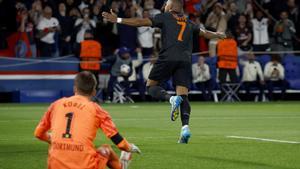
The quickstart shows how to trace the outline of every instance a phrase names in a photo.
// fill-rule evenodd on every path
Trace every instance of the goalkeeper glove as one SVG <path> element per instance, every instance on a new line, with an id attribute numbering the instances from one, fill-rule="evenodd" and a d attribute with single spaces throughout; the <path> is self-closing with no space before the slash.
<path id="1" fill-rule="evenodd" d="M 131 145 L 130 152 L 135 153 L 141 154 L 141 150 L 135 145 L 133 144 L 129 144 Z"/>

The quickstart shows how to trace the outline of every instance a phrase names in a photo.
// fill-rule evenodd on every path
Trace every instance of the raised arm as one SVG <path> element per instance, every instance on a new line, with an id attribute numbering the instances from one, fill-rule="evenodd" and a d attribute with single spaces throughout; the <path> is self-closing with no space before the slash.
<path id="1" fill-rule="evenodd" d="M 123 24 L 136 27 L 145 26 L 152 26 L 152 21 L 150 19 L 146 18 L 118 18 L 116 14 L 111 10 L 109 14 L 108 12 L 103 12 L 102 14 L 103 18 L 110 22 L 115 23 Z"/>
<path id="2" fill-rule="evenodd" d="M 226 37 L 227 36 L 223 33 L 219 32 L 214 32 L 202 29 L 201 27 L 200 30 L 200 36 L 202 36 L 206 38 L 207 39 L 225 39 Z"/>
<path id="3" fill-rule="evenodd" d="M 100 106 L 95 105 L 97 110 L 97 112 L 96 117 L 98 122 L 98 126 L 109 139 L 121 150 L 128 152 L 139 153 L 141 153 L 140 149 L 135 145 L 131 143 L 130 143 L 123 137 L 121 135 L 118 131 L 110 116 L 106 111 L 99 107 Z"/>

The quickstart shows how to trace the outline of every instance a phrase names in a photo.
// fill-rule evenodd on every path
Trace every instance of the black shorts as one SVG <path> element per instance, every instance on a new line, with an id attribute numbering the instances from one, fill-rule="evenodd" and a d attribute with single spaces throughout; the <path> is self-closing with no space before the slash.
<path id="1" fill-rule="evenodd" d="M 179 61 L 164 61 L 158 60 L 154 65 L 149 75 L 149 79 L 152 80 L 160 82 L 160 83 L 168 80 L 172 77 L 173 85 L 176 86 L 183 86 L 189 88 L 191 83 L 192 77 L 191 62 Z"/>

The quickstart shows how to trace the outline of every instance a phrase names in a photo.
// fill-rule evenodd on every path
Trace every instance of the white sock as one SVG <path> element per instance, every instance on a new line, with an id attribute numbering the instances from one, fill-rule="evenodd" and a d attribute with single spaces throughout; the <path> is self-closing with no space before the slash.
<path id="1" fill-rule="evenodd" d="M 172 100 L 174 96 L 171 96 L 169 100 L 169 103 L 172 104 Z"/>
<path id="2" fill-rule="evenodd" d="M 189 127 L 188 125 L 184 125 L 183 127 L 182 125 L 182 129 L 186 128 L 190 128 Z"/>

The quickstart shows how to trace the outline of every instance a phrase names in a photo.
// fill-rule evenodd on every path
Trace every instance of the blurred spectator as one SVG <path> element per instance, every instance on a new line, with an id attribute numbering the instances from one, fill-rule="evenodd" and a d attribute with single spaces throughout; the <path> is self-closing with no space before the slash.
<path id="1" fill-rule="evenodd" d="M 200 91 L 202 92 L 203 98 L 205 101 L 209 101 L 211 100 L 212 92 L 212 85 L 210 71 L 209 67 L 205 62 L 205 58 L 202 56 L 200 56 L 198 60 L 198 63 L 194 63 L 192 66 L 193 80 L 193 82 Z"/>
<path id="2" fill-rule="evenodd" d="M 294 50 L 300 50 L 300 30 L 299 32 L 300 28 L 300 21 L 298 21 L 296 25 L 296 31 L 297 29 L 296 35 L 294 41 Z M 300 18 L 300 13 L 299 16 Z"/>
<path id="3" fill-rule="evenodd" d="M 81 0 L 81 1 L 78 6 L 78 8 L 81 12 L 82 11 L 87 8 L 89 8 L 92 3 L 90 3 L 94 1 L 92 0 Z"/>
<path id="4" fill-rule="evenodd" d="M 217 63 L 219 70 L 219 77 L 220 83 L 226 83 L 226 79 L 227 75 L 228 74 L 230 78 L 230 82 L 233 83 L 237 83 L 238 81 L 236 70 L 238 63 L 238 54 L 237 43 L 230 32 L 227 32 L 227 38 L 222 40 L 219 40 L 217 46 L 217 55 L 218 59 Z"/>
<path id="5" fill-rule="evenodd" d="M 205 23 L 205 26 L 208 30 L 220 32 L 225 32 L 227 28 L 227 22 L 226 17 L 221 4 L 220 3 L 216 3 L 214 6 L 214 10 L 210 13 Z M 216 50 L 217 40 L 215 39 L 211 39 L 209 42 L 209 55 L 212 56 L 216 56 Z"/>
<path id="6" fill-rule="evenodd" d="M 153 67 L 153 66 L 157 60 L 157 55 L 158 54 L 154 53 L 150 56 L 150 61 L 149 61 L 143 65 L 142 71 L 144 83 L 148 80 L 149 75 Z"/>
<path id="7" fill-rule="evenodd" d="M 153 53 L 153 42 L 154 42 L 153 38 L 155 29 L 151 27 L 138 27 L 138 39 L 139 43 L 142 48 L 143 57 L 144 56 L 151 56 L 149 55 Z M 143 18 L 149 18 L 149 12 L 148 10 L 144 10 L 143 13 Z"/>
<path id="8" fill-rule="evenodd" d="M 18 11 L 17 21 L 19 26 L 18 31 L 19 31 L 21 35 L 19 40 L 16 45 L 16 49 L 15 53 L 17 57 L 25 57 L 25 55 L 33 57 L 35 57 L 37 56 L 37 52 L 35 40 L 34 24 L 31 20 L 29 16 L 29 14 L 24 5 L 22 9 L 17 9 Z M 28 50 L 27 48 L 28 45 Z"/>
<path id="9" fill-rule="evenodd" d="M 143 80 L 139 78 L 137 71 L 136 71 L 139 66 L 143 63 L 143 59 L 142 50 L 139 48 L 136 49 L 137 59 L 132 59 L 131 70 L 132 70 L 131 74 L 128 78 L 128 80 L 125 80 L 124 76 L 122 75 L 118 77 L 118 80 L 125 89 L 125 92 L 126 96 L 131 97 L 130 90 L 132 88 L 134 88 L 138 90 L 141 98 L 141 100 L 145 100 L 145 87 L 143 83 Z"/>
<path id="10" fill-rule="evenodd" d="M 65 2 L 67 13 L 69 13 L 72 9 L 77 8 L 77 7 L 74 0 L 65 0 Z"/>
<path id="11" fill-rule="evenodd" d="M 143 7 L 145 8 L 141 8 L 140 6 L 140 11 L 148 11 L 149 15 L 150 18 L 151 16 L 151 18 L 155 16 L 156 15 L 161 13 L 161 10 L 154 8 L 157 1 L 158 4 L 160 2 L 158 1 L 150 0 L 146 0 L 144 1 L 144 5 Z M 154 28 L 153 39 L 153 46 L 155 50 L 160 50 L 161 43 L 159 42 L 161 42 L 161 38 L 160 29 L 158 28 Z M 138 10 L 137 12 L 139 12 Z"/>
<path id="12" fill-rule="evenodd" d="M 75 25 L 76 20 L 82 17 L 81 16 L 81 15 L 78 9 L 77 8 L 73 8 L 69 11 L 69 15 L 72 19 L 72 20 L 74 23 Z"/>
<path id="13" fill-rule="evenodd" d="M 101 6 L 97 5 L 94 5 L 93 7 L 92 14 L 92 18 L 96 24 L 101 21 Z"/>
<path id="14" fill-rule="evenodd" d="M 103 46 L 103 56 L 109 56 L 113 54 L 115 50 L 119 47 L 119 37 L 118 33 L 117 24 L 108 22 L 106 20 L 102 20 L 102 17 L 101 20 L 102 21 L 97 24 L 96 34 L 96 37 L 100 39 L 99 40 Z M 119 11 L 119 2 L 114 0 L 114 1 L 111 2 L 111 7 L 110 7 L 117 15 Z M 108 6 L 104 5 L 102 8 L 102 10 L 109 10 Z"/>
<path id="15" fill-rule="evenodd" d="M 184 7 L 185 13 L 190 14 L 196 14 L 200 11 L 201 7 L 201 0 L 184 0 L 184 4 L 185 8 Z"/>
<path id="16" fill-rule="evenodd" d="M 239 15 L 240 15 L 236 5 L 234 2 L 230 2 L 232 3 L 229 3 L 229 5 L 226 15 L 228 22 L 228 30 L 232 32 L 234 32 L 236 29 L 237 24 L 239 19 Z"/>
<path id="17" fill-rule="evenodd" d="M 152 17 L 153 17 L 158 14 L 162 12 L 161 11 L 153 7 L 155 6 L 155 1 L 153 0 L 145 0 L 144 3 L 144 10 L 148 10 L 151 18 Z"/>
<path id="18" fill-rule="evenodd" d="M 300 18 L 299 17 L 299 3 L 298 1 L 298 6 L 295 1 L 296 0 L 287 0 L 287 4 L 289 9 L 288 12 L 289 10 L 289 18 L 295 23 L 297 23 L 298 22 Z"/>
<path id="19" fill-rule="evenodd" d="M 208 45 L 205 37 L 201 36 L 199 36 L 199 32 L 198 31 L 194 31 L 193 34 L 193 53 L 208 51 Z M 201 22 L 201 18 L 199 17 L 193 16 L 195 15 L 190 15 L 190 19 L 194 24 L 198 25 L 199 28 L 201 28 L 205 29 L 205 27 L 203 23 Z"/>
<path id="20" fill-rule="evenodd" d="M 253 32 L 253 51 L 265 51 L 269 50 L 269 35 L 268 31 L 269 19 L 263 16 L 263 15 L 262 11 L 258 11 L 256 12 L 256 16 L 255 18 L 251 20 Z"/>
<path id="21" fill-rule="evenodd" d="M 293 38 L 296 32 L 295 26 L 293 22 L 292 21 L 288 19 L 288 12 L 284 11 L 280 13 L 280 20 L 276 22 L 274 29 L 275 43 L 275 45 L 274 50 L 281 51 L 292 51 L 293 49 Z"/>
<path id="22" fill-rule="evenodd" d="M 64 3 L 60 3 L 58 6 L 58 14 L 57 18 L 60 24 L 61 22 L 61 30 L 59 38 L 60 46 L 60 54 L 63 56 L 68 55 L 72 53 L 72 43 L 71 41 L 73 29 L 74 22 L 73 24 L 72 18 L 68 15 L 67 14 L 66 7 Z"/>
<path id="23" fill-rule="evenodd" d="M 57 46 L 57 38 L 55 37 L 56 33 L 60 31 L 60 26 L 58 21 L 56 18 L 52 17 L 52 10 L 50 6 L 46 6 L 44 9 L 44 12 L 43 17 L 40 21 L 37 26 L 38 33 L 38 37 L 40 38 L 39 46 L 40 54 L 41 57 L 48 57 L 46 56 L 58 57 L 59 55 L 58 49 Z"/>
<path id="24" fill-rule="evenodd" d="M 289 0 L 270 0 L 266 7 L 268 10 L 268 11 L 275 19 L 279 19 L 280 17 L 280 12 L 283 11 L 288 11 L 288 7 L 287 2 Z"/>
<path id="25" fill-rule="evenodd" d="M 125 83 L 127 82 L 128 84 L 128 79 L 132 72 L 132 60 L 131 56 L 130 51 L 127 47 L 122 47 L 117 50 L 116 54 L 110 57 L 104 58 L 103 62 L 109 63 L 112 65 L 110 73 L 110 78 L 108 84 L 108 100 L 112 101 L 113 99 L 114 86 L 115 86 L 118 81 L 117 80 L 118 77 L 121 76 L 124 78 Z M 129 67 L 130 71 L 121 71 L 121 67 L 123 66 L 124 67 Z"/>
<path id="26" fill-rule="evenodd" d="M 237 6 L 239 12 L 240 11 L 242 14 L 245 10 L 246 11 L 247 4 L 248 0 L 237 0 L 235 1 Z"/>
<path id="27" fill-rule="evenodd" d="M 294 40 L 294 46 L 293 44 L 294 50 L 300 50 L 300 31 L 297 30 L 300 30 L 300 13 L 299 9 L 300 5 L 300 1 L 291 0 L 287 0 L 287 4 L 289 9 L 288 12 L 289 10 L 289 17 L 293 22 L 295 25 L 296 31 L 297 29 Z"/>
<path id="28" fill-rule="evenodd" d="M 129 26 L 122 24 L 118 24 L 118 32 L 120 39 L 120 46 L 125 46 L 130 49 L 133 50 L 137 48 L 137 28 L 135 27 Z M 134 8 L 132 8 L 126 7 L 124 11 L 120 11 L 120 16 L 123 17 L 122 15 L 124 15 L 124 18 L 130 18 L 135 16 L 133 16 L 135 13 Z"/>
<path id="29" fill-rule="evenodd" d="M 79 43 L 84 40 L 84 35 L 87 30 L 94 32 L 95 27 L 96 29 L 96 25 L 95 21 L 90 18 L 91 12 L 90 14 L 90 9 L 88 7 L 84 7 L 86 8 L 82 9 L 82 18 L 78 18 L 75 22 L 75 29 L 77 34 L 76 35 L 76 42 Z M 85 2 L 83 1 L 82 1 L 83 3 Z"/>
<path id="30" fill-rule="evenodd" d="M 246 61 L 242 61 L 241 63 L 243 66 L 243 70 L 242 83 L 246 91 L 246 98 L 251 98 L 250 95 L 250 90 L 251 88 L 255 88 L 259 89 L 259 95 L 258 100 L 261 101 L 262 101 L 263 98 L 264 88 L 265 83 L 262 68 L 260 64 L 260 63 L 255 60 L 255 56 L 253 53 L 249 53 L 247 56 L 247 60 Z"/>
<path id="31" fill-rule="evenodd" d="M 248 51 L 252 49 L 251 40 L 252 42 L 252 31 L 248 24 L 246 16 L 242 14 L 242 15 L 239 16 L 238 22 L 234 33 L 238 44 L 239 50 L 244 51 Z"/>
<path id="32" fill-rule="evenodd" d="M 264 70 L 264 74 L 268 91 L 268 96 L 269 100 L 273 100 L 273 93 L 274 87 L 279 87 L 281 90 L 281 99 L 284 99 L 285 92 L 287 87 L 287 83 L 285 80 L 285 70 L 283 66 L 280 62 L 280 55 L 276 55 L 276 54 L 272 56 L 271 61 L 268 62 L 265 66 Z"/>
<path id="33" fill-rule="evenodd" d="M 37 25 L 43 17 L 43 13 L 42 2 L 39 0 L 37 0 L 33 2 L 31 8 L 31 10 L 29 12 L 30 17 L 32 20 L 35 26 L 36 25 Z"/>
<path id="34" fill-rule="evenodd" d="M 99 61 L 101 60 L 102 56 L 101 49 L 102 47 L 100 43 L 94 40 L 94 37 L 92 32 L 88 31 L 86 31 L 84 35 L 84 40 L 81 42 L 79 51 L 80 60 L 84 62 L 81 62 L 80 65 L 80 70 L 83 71 L 89 71 L 95 75 L 97 82 L 97 90 L 98 88 L 99 80 L 99 76 L 98 76 L 100 68 L 100 64 Z"/>
<path id="35" fill-rule="evenodd" d="M 220 3 L 216 3 L 214 6 L 213 11 L 211 12 L 206 20 L 205 25 L 208 30 L 214 31 L 225 32 L 225 31 L 227 28 L 227 22 L 225 14 L 223 10 L 223 8 L 221 4 Z"/>
<path id="36" fill-rule="evenodd" d="M 243 13 L 244 15 L 249 16 L 250 19 L 251 17 L 251 20 L 254 16 L 254 12 L 252 2 L 252 0 L 246 0 L 245 9 Z"/>
<path id="37" fill-rule="evenodd" d="M 155 0 L 155 8 L 158 9 L 162 9 L 163 8 L 166 1 L 164 0 Z M 139 0 L 139 2 L 143 2 L 140 0 Z"/>

